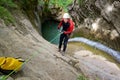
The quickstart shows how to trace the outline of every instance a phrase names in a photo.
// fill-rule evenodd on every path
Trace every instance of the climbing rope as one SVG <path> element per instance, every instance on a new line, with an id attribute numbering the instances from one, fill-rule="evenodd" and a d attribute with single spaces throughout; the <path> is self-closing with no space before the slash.
<path id="1" fill-rule="evenodd" d="M 10 74 L 11 75 L 15 72 L 16 72 L 19 67 L 22 66 L 23 66 L 28 62 L 34 57 L 38 55 L 38 52 L 37 54 L 33 54 L 28 58 L 27 58 L 25 62 L 21 63 L 23 64 L 19 66 L 14 70 L 7 75 L 0 78 L 0 80 L 6 80 L 9 76 L 10 78 Z M 62 33 L 61 30 L 59 34 L 57 34 L 57 36 L 55 36 L 51 41 L 50 39 L 50 43 L 51 43 L 58 38 L 59 35 L 60 37 L 61 32 Z"/>
<path id="2" fill-rule="evenodd" d="M 57 31 L 59 32 L 56 37 L 54 37 L 51 41 L 50 39 L 50 43 L 51 43 L 59 37 L 61 33 L 62 35 L 63 31 L 62 33 L 62 27 Z"/>
<path id="3" fill-rule="evenodd" d="M 38 54 L 33 54 L 28 58 L 27 58 L 25 62 L 24 62 L 14 70 L 7 75 L 5 76 L 1 79 L 0 80 L 5 80 L 11 75 L 18 70 L 19 67 L 23 66 L 28 62 L 34 57 Z"/>
<path id="4" fill-rule="evenodd" d="M 50 39 L 50 43 L 51 43 L 59 37 L 61 33 L 60 33 L 51 40 Z"/>

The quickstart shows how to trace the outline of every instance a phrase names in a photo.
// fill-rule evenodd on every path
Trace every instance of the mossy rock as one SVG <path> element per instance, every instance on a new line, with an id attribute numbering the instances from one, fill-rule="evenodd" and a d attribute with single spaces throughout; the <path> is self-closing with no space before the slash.
<path id="1" fill-rule="evenodd" d="M 11 13 L 5 8 L 1 6 L 0 7 L 0 18 L 4 20 L 5 24 L 8 25 L 11 23 L 15 23 L 15 21 Z"/>

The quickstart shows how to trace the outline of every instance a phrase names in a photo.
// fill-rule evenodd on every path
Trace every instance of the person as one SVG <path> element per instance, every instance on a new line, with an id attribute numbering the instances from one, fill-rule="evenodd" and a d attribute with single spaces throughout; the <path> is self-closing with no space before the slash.
<path id="1" fill-rule="evenodd" d="M 60 32 L 62 32 L 60 36 L 59 45 L 59 50 L 57 51 L 61 52 L 62 42 L 63 44 L 63 48 L 62 53 L 64 56 L 67 46 L 68 40 L 70 36 L 73 31 L 74 27 L 74 22 L 70 19 L 70 15 L 68 13 L 64 13 L 63 18 L 60 22 L 58 26 L 59 31 L 62 26 L 62 31 Z"/>

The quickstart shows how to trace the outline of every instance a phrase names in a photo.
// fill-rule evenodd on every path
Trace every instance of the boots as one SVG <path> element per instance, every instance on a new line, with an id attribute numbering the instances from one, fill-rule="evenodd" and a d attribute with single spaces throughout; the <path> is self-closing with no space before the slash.
<path id="1" fill-rule="evenodd" d="M 58 49 L 58 52 L 61 52 L 61 49 Z"/>
<path id="2" fill-rule="evenodd" d="M 61 51 L 61 49 L 58 49 L 58 53 L 59 51 L 62 55 L 63 57 L 65 55 L 65 51 Z"/>
<path id="3" fill-rule="evenodd" d="M 65 55 L 65 51 L 63 51 L 61 53 L 63 57 Z"/>

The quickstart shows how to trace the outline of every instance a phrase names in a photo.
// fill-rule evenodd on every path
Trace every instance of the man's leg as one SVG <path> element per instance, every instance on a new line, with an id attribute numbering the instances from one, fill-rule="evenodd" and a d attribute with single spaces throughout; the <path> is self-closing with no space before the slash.
<path id="1" fill-rule="evenodd" d="M 66 50 L 69 37 L 69 35 L 65 35 L 64 43 L 63 52 L 67 51 Z"/>
<path id="2" fill-rule="evenodd" d="M 59 53 L 61 51 L 62 43 L 64 38 L 64 34 L 62 34 L 60 35 L 59 46 Z"/>

